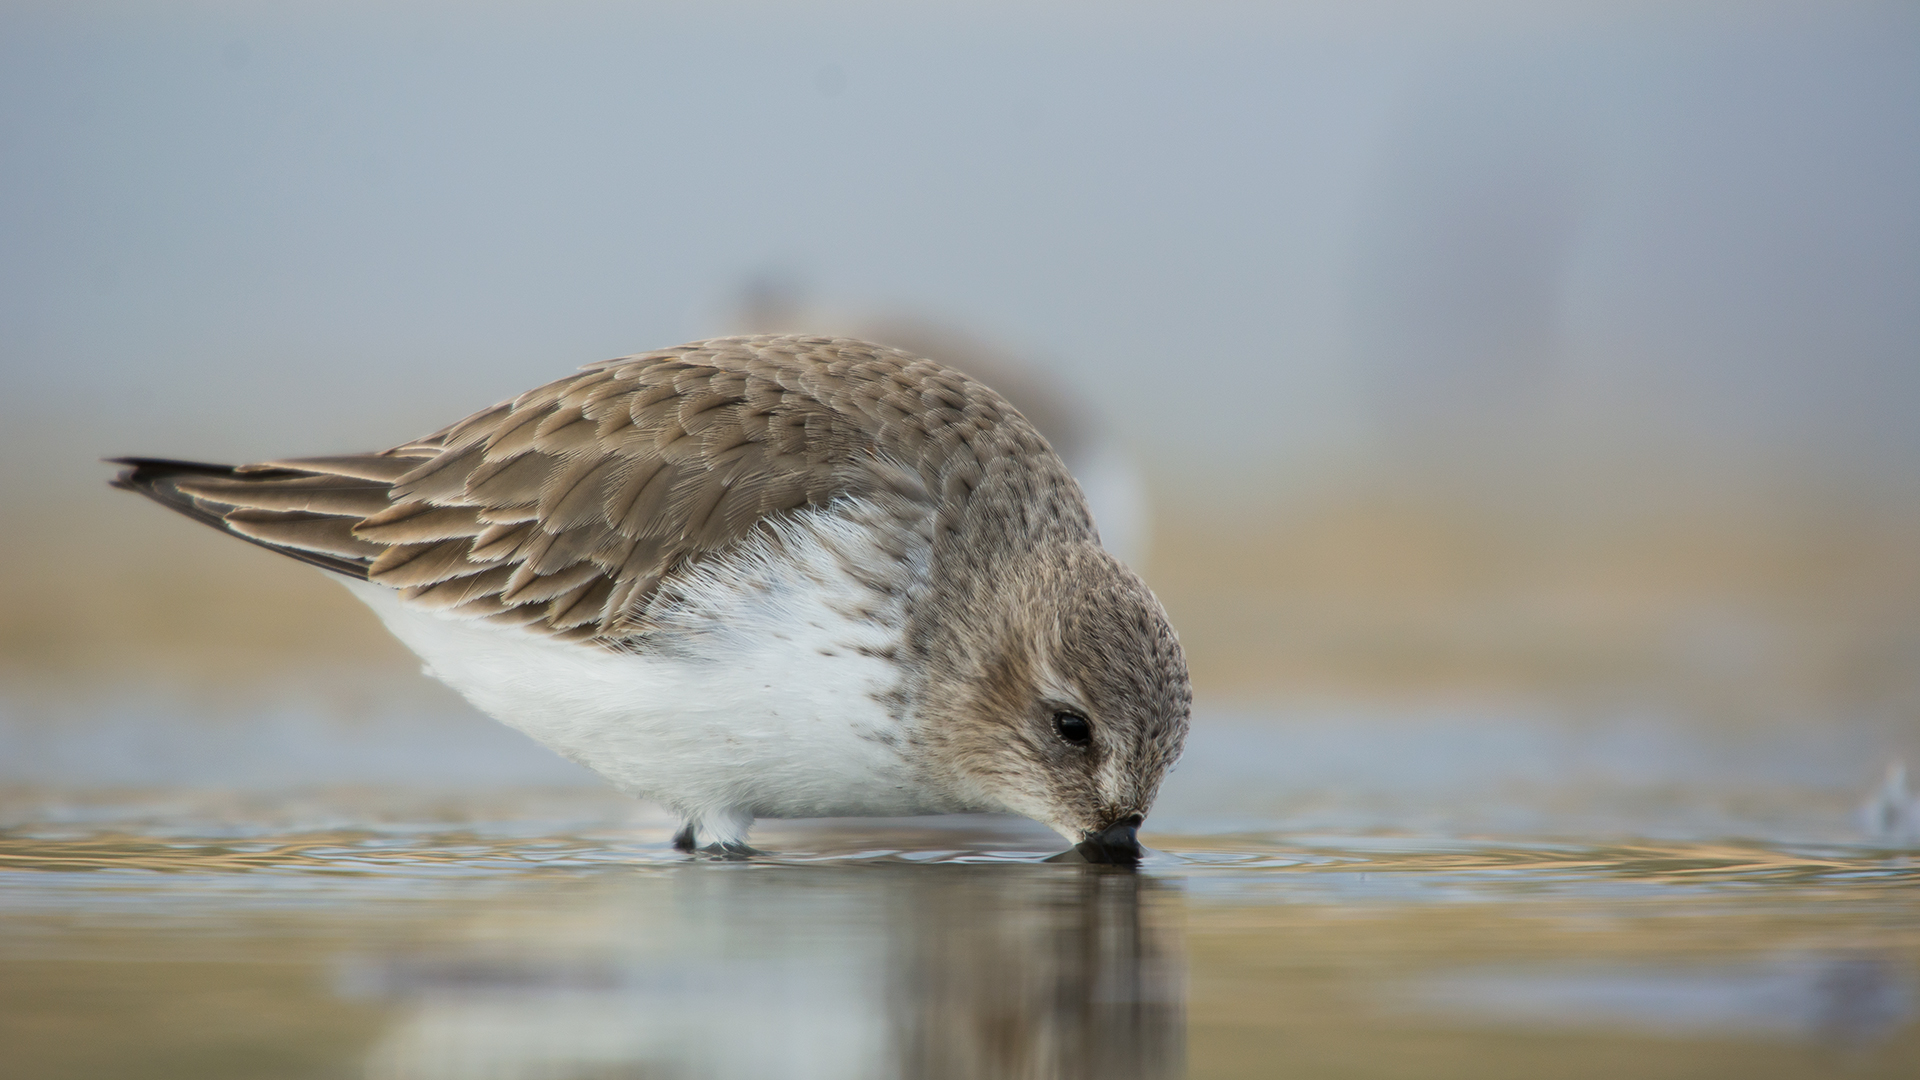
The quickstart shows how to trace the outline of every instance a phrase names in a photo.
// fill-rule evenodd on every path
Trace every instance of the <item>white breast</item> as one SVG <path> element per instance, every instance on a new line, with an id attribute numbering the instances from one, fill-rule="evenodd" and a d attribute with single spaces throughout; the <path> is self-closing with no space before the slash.
<path id="1" fill-rule="evenodd" d="M 630 794 L 663 803 L 696 824 L 704 842 L 742 837 L 753 817 L 914 814 L 962 809 L 916 781 L 899 702 L 902 670 L 890 657 L 902 639 L 907 598 L 926 577 L 924 549 L 903 562 L 878 550 L 870 540 L 884 516 L 855 501 L 805 513 L 676 582 L 663 627 L 645 651 L 622 653 L 411 607 L 392 588 L 365 582 L 347 583 L 425 663 L 425 669 L 489 715 L 593 770 Z"/>

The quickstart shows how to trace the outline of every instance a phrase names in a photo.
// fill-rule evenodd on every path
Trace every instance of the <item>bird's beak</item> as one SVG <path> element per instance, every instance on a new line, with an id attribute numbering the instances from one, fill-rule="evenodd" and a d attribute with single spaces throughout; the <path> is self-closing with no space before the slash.
<path id="1" fill-rule="evenodd" d="M 1123 819 L 1097 832 L 1089 831 L 1075 849 L 1088 863 L 1133 866 L 1139 864 L 1143 851 L 1137 839 L 1137 831 L 1143 820 L 1141 816 L 1136 814 Z"/>

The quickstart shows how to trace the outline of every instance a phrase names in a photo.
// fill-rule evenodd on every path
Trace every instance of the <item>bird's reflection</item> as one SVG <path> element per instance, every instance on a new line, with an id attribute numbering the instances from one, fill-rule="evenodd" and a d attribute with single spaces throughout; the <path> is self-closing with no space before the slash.
<path id="1" fill-rule="evenodd" d="M 359 960 L 347 966 L 342 989 L 392 1006 L 395 1020 L 371 1052 L 368 1074 L 375 1077 L 778 1076 L 1158 1078 L 1184 1070 L 1184 953 L 1172 886 L 1138 874 L 1101 867 L 1008 865 L 729 868 L 708 866 L 577 895 L 536 914 L 523 911 L 474 929 L 471 947 Z"/>
<path id="2" fill-rule="evenodd" d="M 1135 873 L 1088 868 L 1059 878 L 1029 880 L 1030 889 L 1003 890 L 985 878 L 948 888 L 929 888 L 909 900 L 919 907 L 904 921 L 914 929 L 899 939 L 900 958 L 891 966 L 896 992 L 890 1014 L 901 1075 L 924 1077 L 1094 1077 L 1143 1078 L 1179 1075 L 1184 1062 L 1184 966 L 1179 941 L 1153 904 L 1142 902 L 1156 883 Z"/>

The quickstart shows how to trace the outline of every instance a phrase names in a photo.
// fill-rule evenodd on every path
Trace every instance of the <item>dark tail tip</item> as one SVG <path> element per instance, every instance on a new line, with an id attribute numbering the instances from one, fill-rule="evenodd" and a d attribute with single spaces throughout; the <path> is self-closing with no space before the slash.
<path id="1" fill-rule="evenodd" d="M 221 513 L 200 503 L 167 481 L 182 476 L 231 476 L 234 471 L 234 466 L 166 459 L 133 457 L 105 458 L 108 463 L 126 466 L 108 483 L 113 487 L 141 494 L 173 510 L 206 524 L 226 531 Z"/>
<path id="2" fill-rule="evenodd" d="M 125 466 L 109 483 L 112 487 L 151 493 L 158 482 L 175 476 L 186 475 L 205 475 L 228 476 L 234 474 L 235 466 L 169 459 L 136 457 L 116 457 L 103 459 L 107 463 Z"/>
<path id="3" fill-rule="evenodd" d="M 179 489 L 172 481 L 178 478 L 197 476 L 234 477 L 239 470 L 236 466 L 161 458 L 118 457 L 105 459 L 108 463 L 125 466 L 108 484 L 113 487 L 138 493 L 180 514 L 239 539 L 327 570 L 363 580 L 368 576 L 366 561 L 274 543 L 234 531 L 224 516 L 233 507 L 197 498 Z"/>

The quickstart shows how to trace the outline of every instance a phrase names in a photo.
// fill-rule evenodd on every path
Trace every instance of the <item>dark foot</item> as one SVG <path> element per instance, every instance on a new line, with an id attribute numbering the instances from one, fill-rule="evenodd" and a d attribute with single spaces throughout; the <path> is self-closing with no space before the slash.
<path id="1" fill-rule="evenodd" d="M 689 854 L 702 854 L 727 859 L 743 859 L 764 854 L 744 843 L 714 843 L 699 848 L 696 844 L 694 826 L 690 823 L 683 826 L 673 837 L 672 845 L 676 850 Z"/>

